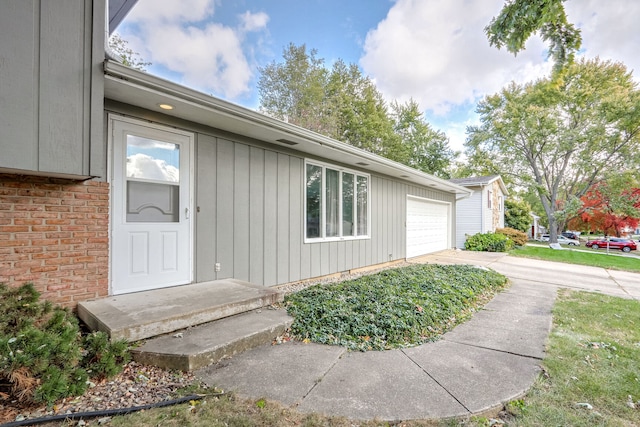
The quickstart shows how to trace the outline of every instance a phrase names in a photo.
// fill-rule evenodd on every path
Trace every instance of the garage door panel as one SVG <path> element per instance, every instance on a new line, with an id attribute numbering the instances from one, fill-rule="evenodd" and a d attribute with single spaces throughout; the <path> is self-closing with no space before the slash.
<path id="1" fill-rule="evenodd" d="M 450 204 L 446 203 L 440 203 L 425 199 L 407 198 L 407 219 L 406 224 L 407 240 L 407 248 L 406 257 L 409 258 L 449 248 L 450 230 Z"/>

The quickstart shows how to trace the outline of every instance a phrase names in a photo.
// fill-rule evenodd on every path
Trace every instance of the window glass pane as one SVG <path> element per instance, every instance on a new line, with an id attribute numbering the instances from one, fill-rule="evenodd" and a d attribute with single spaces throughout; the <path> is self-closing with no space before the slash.
<path id="1" fill-rule="evenodd" d="M 180 189 L 178 185 L 134 181 L 127 181 L 127 191 L 126 222 L 179 222 L 179 191 Z"/>
<path id="2" fill-rule="evenodd" d="M 339 172 L 328 168 L 325 171 L 325 191 L 326 195 L 325 202 L 325 208 L 326 214 L 325 218 L 326 224 L 326 237 L 334 237 L 339 236 L 339 202 L 340 198 L 339 191 Z"/>
<path id="3" fill-rule="evenodd" d="M 179 182 L 179 175 L 180 153 L 178 144 L 163 142 L 132 135 L 127 135 L 127 152 L 126 175 L 129 178 L 134 178 L 168 182 Z"/>
<path id="4" fill-rule="evenodd" d="M 354 209 L 353 211 L 354 203 L 354 174 L 344 172 L 342 175 L 342 218 L 343 236 L 354 236 Z"/>
<path id="5" fill-rule="evenodd" d="M 307 238 L 315 238 L 320 237 L 320 224 L 321 200 L 322 178 L 322 168 L 318 166 L 307 164 L 306 169 L 306 234 Z"/>
<path id="6" fill-rule="evenodd" d="M 368 177 L 357 176 L 357 233 L 359 236 L 368 234 L 368 205 L 367 207 L 368 199 Z"/>

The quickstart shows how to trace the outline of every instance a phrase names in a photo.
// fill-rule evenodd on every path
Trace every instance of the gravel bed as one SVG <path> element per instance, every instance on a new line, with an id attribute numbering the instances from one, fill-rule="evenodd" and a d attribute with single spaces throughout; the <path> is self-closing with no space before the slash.
<path id="1" fill-rule="evenodd" d="M 189 385 L 199 383 L 191 372 L 170 371 L 151 366 L 142 365 L 135 362 L 131 362 L 126 365 L 121 373 L 115 377 L 95 384 L 91 383 L 83 396 L 66 398 L 49 408 L 45 406 L 37 407 L 16 407 L 15 402 L 5 403 L 0 400 L 0 424 L 15 421 L 57 415 L 125 408 L 146 405 L 173 399 L 178 397 L 176 391 Z M 98 419 L 84 420 L 80 425 L 98 425 Z"/>
<path id="2" fill-rule="evenodd" d="M 367 275 L 374 274 L 388 269 L 392 269 L 404 267 L 415 264 L 406 261 L 402 261 L 392 265 L 378 269 L 365 271 L 366 272 L 352 273 L 343 273 L 339 276 L 332 276 L 315 280 L 307 280 L 283 285 L 275 286 L 272 288 L 284 292 L 285 296 L 302 290 L 312 286 L 332 284 L 354 279 Z"/>

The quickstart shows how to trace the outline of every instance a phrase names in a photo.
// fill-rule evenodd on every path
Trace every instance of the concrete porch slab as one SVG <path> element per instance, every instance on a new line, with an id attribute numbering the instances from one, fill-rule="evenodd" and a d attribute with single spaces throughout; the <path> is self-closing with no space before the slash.
<path id="1" fill-rule="evenodd" d="M 176 369 L 184 371 L 190 371 L 208 366 L 219 361 L 264 344 L 272 342 L 278 335 L 282 335 L 291 324 L 294 319 L 287 314 L 286 309 L 261 309 L 239 314 L 184 330 L 150 339 L 139 347 L 132 349 L 133 359 L 139 363 L 157 366 L 167 369 Z"/>
<path id="2" fill-rule="evenodd" d="M 233 279 L 225 279 L 109 297 L 97 300 L 78 303 L 78 315 L 88 326 L 91 330 L 99 330 L 108 333 L 112 339 L 125 339 L 132 342 L 209 322 L 283 301 L 284 294 L 273 289 Z"/>

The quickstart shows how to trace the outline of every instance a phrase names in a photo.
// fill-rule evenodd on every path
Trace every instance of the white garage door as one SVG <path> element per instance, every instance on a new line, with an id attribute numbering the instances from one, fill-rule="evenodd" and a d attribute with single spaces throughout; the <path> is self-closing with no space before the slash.
<path id="1" fill-rule="evenodd" d="M 450 204 L 420 198 L 408 197 L 407 200 L 407 222 L 406 220 L 407 244 L 406 257 L 409 258 L 450 248 L 450 237 L 451 233 L 450 222 Z"/>

